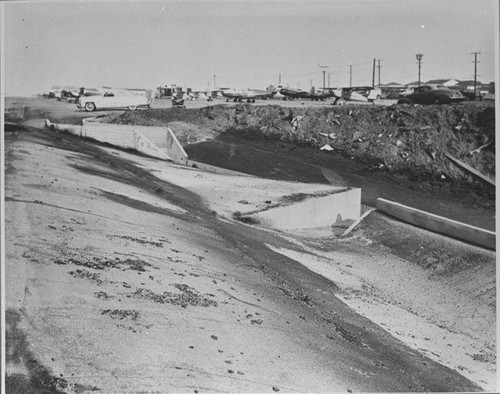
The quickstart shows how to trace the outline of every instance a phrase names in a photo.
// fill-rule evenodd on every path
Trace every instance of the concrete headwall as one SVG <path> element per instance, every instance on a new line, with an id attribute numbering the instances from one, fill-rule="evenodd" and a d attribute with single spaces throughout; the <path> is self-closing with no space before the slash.
<path id="1" fill-rule="evenodd" d="M 162 158 L 166 158 L 181 164 L 187 164 L 188 160 L 188 156 L 180 144 L 170 128 L 113 124 L 84 120 L 82 128 L 82 136 L 91 138 L 125 148 L 133 148 L 150 155 Z"/>
<path id="2" fill-rule="evenodd" d="M 82 126 L 63 124 L 53 124 L 46 120 L 46 126 L 61 131 L 66 131 L 82 137 L 91 138 L 101 142 L 105 142 L 123 148 L 130 148 L 154 157 L 172 161 L 181 164 L 188 165 L 188 156 L 170 128 L 126 125 L 119 125 L 99 122 L 102 119 L 92 118 L 82 120 Z"/>
<path id="3" fill-rule="evenodd" d="M 361 209 L 361 190 L 360 188 L 346 190 L 325 196 L 310 198 L 292 205 L 279 207 L 260 212 L 253 216 L 263 223 L 266 223 L 273 227 L 283 229 L 309 229 L 330 226 L 335 223 L 349 219 L 356 220 L 360 219 Z"/>

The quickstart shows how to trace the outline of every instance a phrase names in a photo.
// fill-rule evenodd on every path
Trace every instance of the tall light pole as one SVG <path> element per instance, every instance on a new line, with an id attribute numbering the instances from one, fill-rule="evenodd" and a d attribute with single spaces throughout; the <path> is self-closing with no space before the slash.
<path id="1" fill-rule="evenodd" d="M 380 78 L 381 72 L 380 74 L 381 66 L 380 64 L 381 60 L 379 59 L 377 60 L 378 66 L 377 64 L 378 72 L 378 84 L 380 87 L 381 81 L 381 76 Z"/>
<path id="2" fill-rule="evenodd" d="M 322 70 L 323 76 L 323 90 L 324 90 L 326 86 L 325 85 L 325 80 L 326 70 Z M 327 69 L 330 67 L 328 66 L 322 66 L 318 64 L 318 67 L 323 69 Z"/>
<path id="3" fill-rule="evenodd" d="M 372 87 L 375 87 L 375 72 L 376 64 L 376 60 L 374 57 L 373 61 L 373 65 L 372 78 Z"/>
<path id="4" fill-rule="evenodd" d="M 474 56 L 474 93 L 477 94 L 476 90 L 477 88 L 477 62 L 478 64 L 477 55 L 481 53 L 479 52 L 472 52 L 471 54 L 475 55 Z"/>
<path id="5" fill-rule="evenodd" d="M 416 54 L 416 56 L 418 63 L 418 85 L 420 88 L 421 76 L 421 60 L 423 56 L 423 54 Z"/>
<path id="6" fill-rule="evenodd" d="M 352 67 L 354 66 L 350 65 L 349 64 L 350 72 L 350 87 L 352 87 Z"/>

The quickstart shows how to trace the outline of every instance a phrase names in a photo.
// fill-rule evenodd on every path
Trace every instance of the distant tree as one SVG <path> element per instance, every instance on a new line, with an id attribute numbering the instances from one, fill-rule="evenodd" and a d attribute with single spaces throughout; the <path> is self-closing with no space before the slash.
<path id="1" fill-rule="evenodd" d="M 490 82 L 489 85 L 489 90 L 488 88 L 489 93 L 495 93 L 495 82 Z"/>

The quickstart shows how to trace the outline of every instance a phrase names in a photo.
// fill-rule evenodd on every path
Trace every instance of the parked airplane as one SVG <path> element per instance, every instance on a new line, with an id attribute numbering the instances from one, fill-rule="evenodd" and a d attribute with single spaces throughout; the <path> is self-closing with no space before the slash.
<path id="1" fill-rule="evenodd" d="M 197 99 L 202 95 L 206 97 L 208 101 L 212 101 L 215 98 L 220 98 L 223 90 L 228 90 L 228 88 L 202 88 L 200 89 L 191 89 L 191 93 L 195 94 L 194 95 L 194 98 Z"/>
<path id="2" fill-rule="evenodd" d="M 337 100 L 341 98 L 342 93 L 341 89 L 329 88 L 321 88 L 317 91 L 312 87 L 310 93 L 310 98 L 313 100 L 319 100 L 323 101 L 329 98 L 333 97 Z"/>
<path id="3" fill-rule="evenodd" d="M 340 98 L 340 92 L 336 89 L 331 89 L 327 88 L 316 91 L 316 90 L 313 86 L 309 92 L 300 89 L 292 88 L 280 88 L 280 94 L 283 95 L 285 100 L 302 99 L 310 99 L 318 101 L 319 100 L 323 101 L 327 99 L 332 97 L 336 97 Z"/>
<path id="4" fill-rule="evenodd" d="M 276 90 L 269 88 L 265 90 L 251 89 L 225 89 L 220 91 L 222 95 L 228 99 L 225 101 L 229 101 L 230 98 L 235 102 L 240 102 L 245 99 L 249 104 L 250 102 L 254 103 L 256 99 L 267 99 L 271 98 L 276 94 Z"/>
<path id="5" fill-rule="evenodd" d="M 338 89 L 341 91 L 341 98 L 348 101 L 352 101 L 371 102 L 382 97 L 382 92 L 380 88 L 368 86 L 357 86 L 353 87 L 342 87 Z"/>
<path id="6" fill-rule="evenodd" d="M 292 88 L 281 88 L 279 92 L 284 96 L 284 100 L 289 100 L 305 98 L 310 98 L 311 96 L 309 92 L 300 89 Z"/>

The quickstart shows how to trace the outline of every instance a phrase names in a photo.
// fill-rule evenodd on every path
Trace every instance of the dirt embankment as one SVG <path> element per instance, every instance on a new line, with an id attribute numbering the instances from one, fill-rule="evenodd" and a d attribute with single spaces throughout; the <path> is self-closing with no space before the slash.
<path id="1" fill-rule="evenodd" d="M 330 108 L 284 108 L 277 105 L 261 106 L 244 105 L 226 106 L 222 105 L 190 110 L 180 109 L 127 112 L 115 119 L 114 123 L 158 126 L 167 125 L 173 129 L 182 144 L 186 145 L 214 138 L 220 133 L 231 132 L 247 139 L 269 138 L 309 145 L 314 148 L 320 148 L 326 144 L 374 170 L 385 171 L 406 176 L 410 180 L 439 180 L 463 183 L 476 182 L 474 178 L 447 158 L 446 153 L 458 158 L 486 176 L 495 178 L 495 114 L 493 105 L 409 106 L 350 106 Z M 472 152 L 479 147 L 484 147 L 476 152 Z"/>

